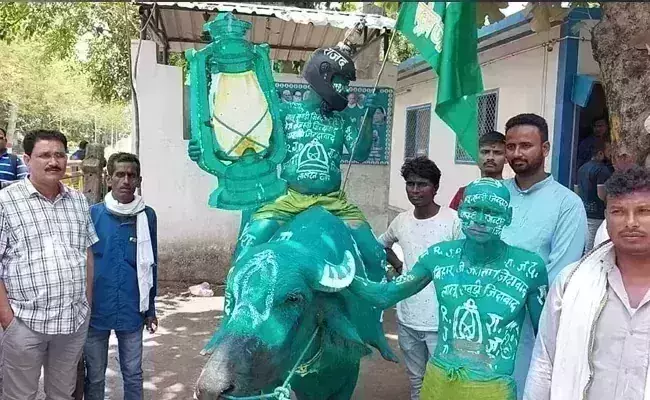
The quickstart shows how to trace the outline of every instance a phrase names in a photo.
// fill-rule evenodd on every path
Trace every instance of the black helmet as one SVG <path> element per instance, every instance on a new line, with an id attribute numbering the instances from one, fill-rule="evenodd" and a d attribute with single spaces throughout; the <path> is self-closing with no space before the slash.
<path id="1" fill-rule="evenodd" d="M 331 110 L 340 111 L 344 110 L 347 105 L 347 97 L 343 94 L 338 93 L 333 87 L 332 83 L 334 75 L 339 75 L 349 81 L 356 81 L 356 72 L 354 62 L 344 47 L 335 47 L 321 48 L 316 50 L 305 65 L 303 75 L 305 79 L 316 93 L 321 96 Z"/>

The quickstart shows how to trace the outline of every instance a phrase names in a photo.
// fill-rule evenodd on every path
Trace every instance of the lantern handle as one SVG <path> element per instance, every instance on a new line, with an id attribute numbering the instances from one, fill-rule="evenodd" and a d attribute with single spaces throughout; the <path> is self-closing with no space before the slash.
<path id="1" fill-rule="evenodd" d="M 190 69 L 190 97 L 192 104 L 198 105 L 198 110 L 190 116 L 192 139 L 197 140 L 201 148 L 201 154 L 197 163 L 200 168 L 213 175 L 221 176 L 225 173 L 226 167 L 223 163 L 218 160 L 213 151 L 205 151 L 205 144 L 211 142 L 212 138 L 210 126 L 206 125 L 205 121 L 209 119 L 209 95 L 207 92 L 207 55 L 212 53 L 213 44 L 209 44 L 204 48 L 198 51 L 191 49 L 186 52 Z M 208 111 L 205 109 L 207 104 Z"/>
<path id="2" fill-rule="evenodd" d="M 272 162 L 276 164 L 282 163 L 286 156 L 286 143 L 284 129 L 281 119 L 279 99 L 275 87 L 275 83 L 272 70 L 270 64 L 270 46 L 266 43 L 253 46 L 255 72 L 258 78 L 259 83 L 268 103 L 268 108 L 273 124 L 272 133 L 269 142 L 268 152 L 265 156 Z"/>

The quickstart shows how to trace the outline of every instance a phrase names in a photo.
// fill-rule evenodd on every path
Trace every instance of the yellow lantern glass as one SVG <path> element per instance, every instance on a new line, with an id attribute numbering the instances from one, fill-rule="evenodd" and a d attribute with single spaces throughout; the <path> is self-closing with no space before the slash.
<path id="1" fill-rule="evenodd" d="M 247 71 L 240 73 L 221 73 L 213 74 L 209 97 L 210 101 L 211 119 L 215 137 L 221 148 L 228 156 L 241 157 L 246 149 L 252 149 L 256 154 L 269 147 L 269 143 L 273 128 L 273 123 L 268 104 L 254 71 Z M 241 116 L 248 116 L 242 119 Z"/>

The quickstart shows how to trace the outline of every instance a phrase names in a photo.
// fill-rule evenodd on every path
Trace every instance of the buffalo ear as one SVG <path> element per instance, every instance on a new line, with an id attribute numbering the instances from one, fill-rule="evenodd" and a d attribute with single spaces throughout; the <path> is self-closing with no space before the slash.
<path id="1" fill-rule="evenodd" d="M 335 264 L 328 261 L 324 260 L 313 266 L 309 275 L 309 284 L 312 289 L 324 292 L 338 292 L 349 286 L 354 278 L 356 271 L 356 265 L 355 258 L 351 251 L 347 250 L 344 253 L 341 261 Z"/>
<path id="2" fill-rule="evenodd" d="M 325 309 L 324 318 L 324 324 L 327 328 L 330 331 L 334 334 L 339 336 L 349 341 L 361 344 L 365 344 L 360 336 L 355 326 L 343 312 L 341 309 L 332 306 Z"/>

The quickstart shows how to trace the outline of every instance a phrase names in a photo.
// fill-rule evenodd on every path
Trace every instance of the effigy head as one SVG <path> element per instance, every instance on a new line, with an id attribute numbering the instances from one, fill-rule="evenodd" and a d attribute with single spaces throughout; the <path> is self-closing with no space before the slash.
<path id="1" fill-rule="evenodd" d="M 325 111 L 342 111 L 347 107 L 348 103 L 347 94 L 348 96 L 349 83 L 356 80 L 356 69 L 353 61 L 345 47 L 332 47 L 317 49 L 312 55 L 305 65 L 303 76 L 309 84 L 313 91 L 321 97 L 323 103 L 320 108 Z"/>
<path id="2" fill-rule="evenodd" d="M 470 183 L 465 190 L 464 198 L 459 209 L 459 216 L 462 222 L 462 230 L 468 240 L 472 240 L 480 242 L 486 242 L 500 238 L 503 229 L 511 223 L 512 217 L 512 209 L 510 206 L 510 194 L 508 190 L 501 181 L 490 178 L 481 178 Z"/>
<path id="3" fill-rule="evenodd" d="M 313 253 L 298 243 L 286 240 L 272 242 L 256 247 L 238 261 L 229 274 L 225 309 L 232 309 L 227 322 L 217 333 L 219 337 L 213 353 L 204 368 L 197 383 L 196 395 L 199 400 L 217 399 L 220 395 L 243 396 L 252 395 L 273 387 L 283 380 L 319 325 L 335 326 L 349 328 L 348 335 L 355 335 L 353 327 L 345 326 L 344 313 L 328 312 L 334 308 L 336 300 L 326 295 L 337 292 L 347 287 L 355 276 L 357 257 L 347 250 L 342 255 L 337 263 L 314 258 Z"/>

